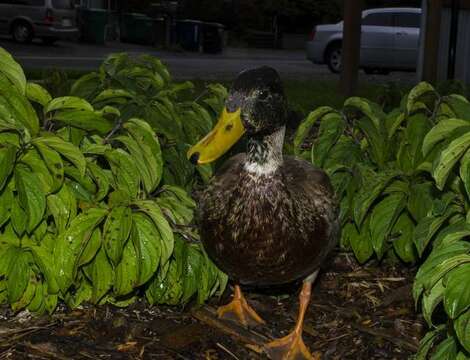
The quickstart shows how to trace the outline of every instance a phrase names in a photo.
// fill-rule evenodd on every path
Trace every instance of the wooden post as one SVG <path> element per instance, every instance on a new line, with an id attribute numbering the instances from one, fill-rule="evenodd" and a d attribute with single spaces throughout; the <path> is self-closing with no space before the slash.
<path id="1" fill-rule="evenodd" d="M 361 28 L 363 0 L 344 0 L 344 13 L 342 53 L 342 68 L 340 84 L 342 94 L 347 97 L 354 95 L 357 89 L 360 53 Z"/>
<path id="2" fill-rule="evenodd" d="M 442 0 L 427 0 L 427 12 L 424 45 L 423 68 L 423 80 L 431 83 L 435 83 L 437 79 L 438 61 L 439 44 L 441 24 L 442 7 L 443 3 Z"/>
<path id="3" fill-rule="evenodd" d="M 451 7 L 451 18 L 450 33 L 448 55 L 448 62 L 447 79 L 455 79 L 455 74 L 456 56 L 458 35 L 460 4 L 460 0 L 452 0 Z"/>

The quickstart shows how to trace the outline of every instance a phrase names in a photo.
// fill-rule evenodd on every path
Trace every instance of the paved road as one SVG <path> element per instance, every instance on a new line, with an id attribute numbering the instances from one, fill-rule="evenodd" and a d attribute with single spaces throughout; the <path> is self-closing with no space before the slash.
<path id="1" fill-rule="evenodd" d="M 92 70 L 96 69 L 108 54 L 119 52 L 127 52 L 133 55 L 145 53 L 154 55 L 166 63 L 174 77 L 178 79 L 232 79 L 233 75 L 244 69 L 264 65 L 272 66 L 278 70 L 283 78 L 296 79 L 317 79 L 321 78 L 330 79 L 337 78 L 337 75 L 331 74 L 325 66 L 314 65 L 305 58 L 305 52 L 301 50 L 273 50 L 228 48 L 221 54 L 214 55 L 183 52 L 174 52 L 157 50 L 151 47 L 117 43 L 110 43 L 105 46 L 101 46 L 68 42 L 59 42 L 52 46 L 47 46 L 40 43 L 35 43 L 28 45 L 17 44 L 8 39 L 2 38 L 0 42 L 0 46 L 11 52 L 23 67 L 33 69 L 38 68 L 42 69 L 47 68 L 77 69 Z M 373 76 L 380 82 L 395 80 L 409 79 L 411 74 L 403 74 L 397 73 L 392 76 Z"/>

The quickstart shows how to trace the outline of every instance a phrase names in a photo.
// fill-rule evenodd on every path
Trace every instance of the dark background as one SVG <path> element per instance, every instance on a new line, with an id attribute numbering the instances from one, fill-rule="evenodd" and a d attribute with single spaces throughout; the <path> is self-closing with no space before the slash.
<path id="1" fill-rule="evenodd" d="M 223 23 L 231 31 L 243 31 L 249 29 L 265 31 L 271 31 L 273 24 L 273 20 L 276 16 L 281 31 L 291 33 L 309 33 L 315 24 L 339 22 L 342 18 L 342 5 L 345 0 L 180 0 L 177 9 L 177 17 Z M 419 7 L 422 0 L 364 0 L 365 8 L 371 8 L 391 6 L 395 7 L 404 6 Z M 156 0 L 128 0 L 126 6 L 129 10 L 147 13 Z"/>

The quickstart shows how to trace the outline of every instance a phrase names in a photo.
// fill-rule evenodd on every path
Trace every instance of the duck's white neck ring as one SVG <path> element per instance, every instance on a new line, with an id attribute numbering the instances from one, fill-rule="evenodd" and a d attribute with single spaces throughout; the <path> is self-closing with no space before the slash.
<path id="1" fill-rule="evenodd" d="M 285 134 L 285 125 L 271 134 L 265 136 L 260 138 L 253 137 L 248 140 L 247 158 L 244 167 L 248 172 L 260 175 L 267 175 L 276 171 L 278 167 L 282 164 L 283 158 L 282 152 Z"/>

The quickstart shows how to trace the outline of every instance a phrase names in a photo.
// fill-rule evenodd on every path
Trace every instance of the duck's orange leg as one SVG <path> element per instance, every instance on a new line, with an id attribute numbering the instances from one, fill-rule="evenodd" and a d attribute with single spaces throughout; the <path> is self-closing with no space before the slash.
<path id="1" fill-rule="evenodd" d="M 247 302 L 243 294 L 239 285 L 235 285 L 234 289 L 234 293 L 233 300 L 228 304 L 224 306 L 219 307 L 217 311 L 219 318 L 229 319 L 232 320 L 237 321 L 244 326 L 253 326 L 259 324 L 264 324 L 264 321 Z"/>
<path id="2" fill-rule="evenodd" d="M 265 345 L 265 351 L 271 359 L 276 360 L 318 360 L 320 359 L 319 355 L 313 355 L 306 346 L 303 341 L 302 337 L 304 316 L 310 301 L 312 284 L 318 273 L 317 271 L 304 281 L 302 289 L 299 296 L 299 301 L 300 305 L 298 318 L 294 330 L 287 336 L 273 341 Z"/>

